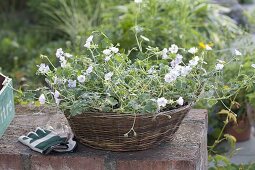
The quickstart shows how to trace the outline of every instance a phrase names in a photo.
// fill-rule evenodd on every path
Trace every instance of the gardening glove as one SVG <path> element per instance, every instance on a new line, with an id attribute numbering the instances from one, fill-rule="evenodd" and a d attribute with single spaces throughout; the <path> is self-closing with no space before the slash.
<path id="1" fill-rule="evenodd" d="M 76 141 L 73 140 L 74 136 L 71 130 L 68 126 L 60 124 L 59 122 L 56 127 L 55 126 L 55 130 L 52 126 L 47 126 L 47 130 L 53 131 L 57 134 L 62 137 L 67 137 L 67 141 L 64 143 L 62 143 L 58 145 L 52 146 L 52 150 L 58 152 L 69 152 L 73 151 L 76 147 L 77 145 Z"/>
<path id="2" fill-rule="evenodd" d="M 73 136 L 69 138 L 67 142 L 59 144 L 59 145 L 52 146 L 52 150 L 58 152 L 71 152 L 75 149 L 77 145 L 76 141 L 73 140 Z"/>
<path id="3" fill-rule="evenodd" d="M 76 142 L 66 136 L 61 136 L 56 133 L 53 131 L 48 130 L 37 127 L 35 131 L 36 132 L 30 132 L 26 135 L 28 136 L 20 136 L 18 140 L 25 145 L 29 146 L 31 149 L 44 154 L 47 154 L 56 149 L 55 151 L 61 150 L 61 152 L 64 152 L 73 150 L 76 146 Z"/>

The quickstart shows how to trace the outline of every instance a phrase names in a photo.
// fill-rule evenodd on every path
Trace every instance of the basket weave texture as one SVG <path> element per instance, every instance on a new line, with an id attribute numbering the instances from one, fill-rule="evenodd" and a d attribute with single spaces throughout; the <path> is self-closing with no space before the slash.
<path id="1" fill-rule="evenodd" d="M 159 144 L 164 141 L 171 141 L 175 132 L 176 132 L 183 119 L 188 112 L 191 108 L 191 105 L 187 105 L 182 107 L 168 111 L 162 112 L 156 117 L 150 114 L 137 114 L 136 116 L 131 114 L 106 113 L 98 112 L 88 112 L 84 113 L 74 116 L 68 116 L 68 114 L 65 114 L 72 130 L 77 140 L 81 143 L 88 146 L 93 148 L 114 151 L 132 151 L 145 150 L 153 147 Z M 132 127 L 135 118 L 134 129 L 137 135 L 135 137 L 134 134 L 132 130 L 127 137 L 124 136 Z M 171 116 L 170 120 L 166 115 Z"/>

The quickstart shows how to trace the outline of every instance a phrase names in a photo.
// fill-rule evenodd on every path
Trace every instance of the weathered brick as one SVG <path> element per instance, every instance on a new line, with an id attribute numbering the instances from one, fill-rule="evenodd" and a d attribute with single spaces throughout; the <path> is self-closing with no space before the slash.
<path id="1" fill-rule="evenodd" d="M 80 156 L 45 156 L 39 155 L 37 156 L 32 156 L 31 159 L 31 169 L 34 170 L 104 170 L 104 160 L 101 158 L 86 157 Z"/>
<path id="2" fill-rule="evenodd" d="M 197 122 L 197 123 L 199 122 L 206 125 L 207 128 L 208 121 L 207 110 L 201 109 L 192 109 L 185 117 L 183 121 L 184 122 Z"/>
<path id="3" fill-rule="evenodd" d="M 117 169 L 120 170 L 159 170 L 172 169 L 172 164 L 167 161 L 159 161 L 151 160 L 153 161 L 148 160 L 144 161 L 135 160 L 133 161 L 119 161 L 117 164 Z"/>
<path id="4" fill-rule="evenodd" d="M 20 155 L 12 154 L 0 154 L 0 170 L 21 170 L 23 169 L 22 160 L 21 162 L 21 157 Z"/>
<path id="5" fill-rule="evenodd" d="M 196 162 L 185 160 L 177 160 L 169 161 L 151 160 L 141 161 L 137 160 L 139 161 L 119 161 L 117 165 L 117 170 L 192 170 L 196 169 Z"/>
<path id="6" fill-rule="evenodd" d="M 200 169 L 199 164 L 198 166 L 197 162 L 189 160 L 176 160 L 172 162 L 172 167 L 169 169 L 174 170 L 193 170 Z"/>

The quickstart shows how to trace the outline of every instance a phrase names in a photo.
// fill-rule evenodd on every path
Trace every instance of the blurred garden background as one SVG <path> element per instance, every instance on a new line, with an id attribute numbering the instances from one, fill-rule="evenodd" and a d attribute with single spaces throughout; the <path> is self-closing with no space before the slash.
<path id="1" fill-rule="evenodd" d="M 119 43 L 120 50 L 124 51 L 132 48 L 137 45 L 135 33 L 145 40 L 143 46 L 157 46 L 162 48 L 169 47 L 172 43 L 179 46 L 204 48 L 207 43 L 215 50 L 219 52 L 206 59 L 210 68 L 210 62 L 227 58 L 237 49 L 242 53 L 242 60 L 236 65 L 226 68 L 225 81 L 229 81 L 235 73 L 239 71 L 239 65 L 245 68 L 246 73 L 252 72 L 250 65 L 255 62 L 255 3 L 251 0 L 145 0 L 141 7 L 143 12 L 138 17 L 138 27 L 135 23 L 137 10 L 133 0 L 22 0 L 1 0 L 0 5 L 0 72 L 14 79 L 14 86 L 17 90 L 15 100 L 16 104 L 27 104 L 33 102 L 33 98 L 39 96 L 29 96 L 28 90 L 39 88 L 44 82 L 43 78 L 36 76 L 37 65 L 45 61 L 39 55 L 46 55 L 58 65 L 55 59 L 56 49 L 61 48 L 74 54 L 82 54 L 87 37 L 94 31 L 100 31 L 106 34 L 115 44 Z M 221 113 L 224 107 L 218 101 L 206 102 L 200 101 L 196 107 L 209 109 L 208 145 L 210 150 L 210 145 L 218 144 L 217 149 L 210 152 L 211 165 L 217 167 L 222 166 L 236 168 L 241 168 L 232 164 L 227 158 L 232 158 L 232 163 L 238 164 L 243 163 L 245 168 L 252 168 L 252 158 L 255 163 L 255 140 L 252 133 L 252 125 L 255 125 L 255 113 L 253 109 L 255 105 L 255 87 L 241 91 L 234 103 L 238 126 L 230 123 L 221 134 L 224 118 Z M 245 146 L 244 150 L 246 153 L 253 149 L 249 156 L 245 155 L 238 155 L 236 148 Z M 234 147 L 236 139 L 231 136 L 223 136 L 227 133 L 231 134 L 236 137 L 241 134 L 240 141 L 247 140 Z M 132 58 L 140 57 L 133 53 Z M 221 53 L 225 49 L 230 52 Z M 222 87 L 225 91 L 229 87 Z M 219 161 L 220 165 L 213 165 Z"/>

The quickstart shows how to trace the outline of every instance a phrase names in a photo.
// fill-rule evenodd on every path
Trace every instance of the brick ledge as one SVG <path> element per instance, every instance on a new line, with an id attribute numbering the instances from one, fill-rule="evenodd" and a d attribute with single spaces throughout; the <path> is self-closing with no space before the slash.
<path id="1" fill-rule="evenodd" d="M 55 114 L 51 109 L 51 113 L 47 113 L 37 114 L 33 114 L 39 111 L 37 110 L 26 109 L 24 114 L 24 108 L 19 106 L 15 109 L 17 113 L 13 121 L 3 136 L 0 140 L 0 170 L 6 170 L 11 169 L 18 170 L 22 169 L 27 170 L 43 170 L 47 169 L 60 170 L 104 170 L 170 170 L 195 170 L 199 169 L 203 170 L 207 169 L 207 110 L 191 110 L 184 119 L 172 142 L 170 143 L 165 143 L 155 148 L 144 151 L 119 153 L 119 152 L 102 151 L 89 148 L 79 144 L 76 152 L 65 154 L 53 154 L 45 156 L 35 152 L 24 146 L 17 141 L 17 139 L 20 135 L 25 134 L 38 126 L 43 126 L 46 124 L 52 124 L 57 121 L 67 122 L 63 114 Z"/>

